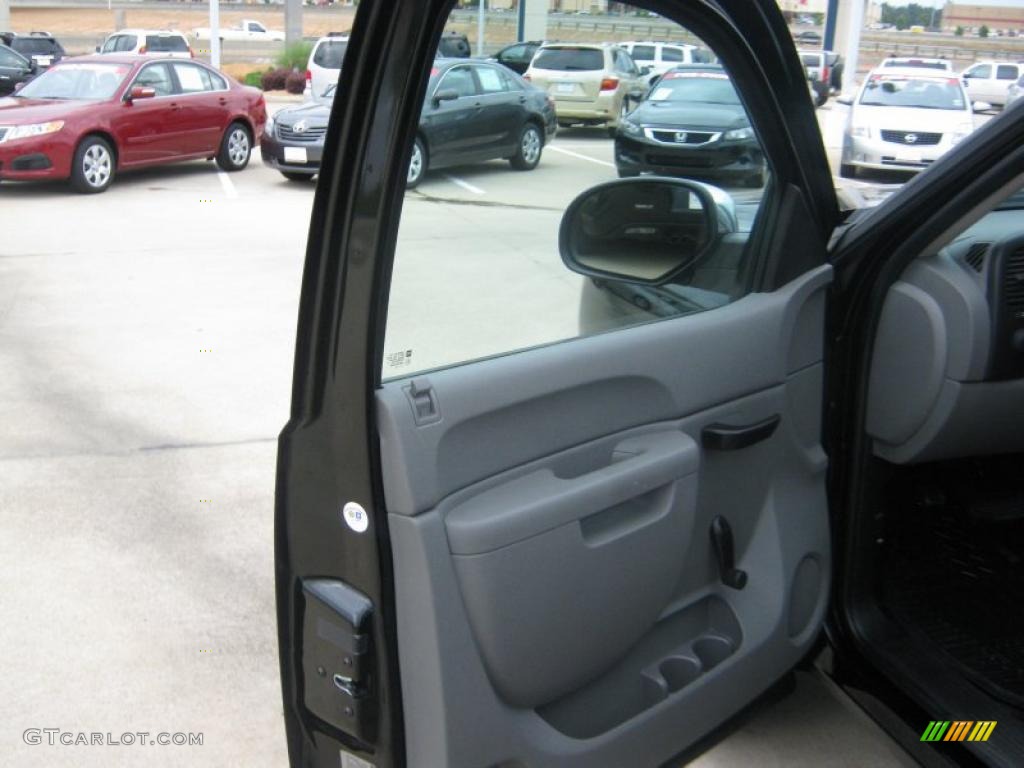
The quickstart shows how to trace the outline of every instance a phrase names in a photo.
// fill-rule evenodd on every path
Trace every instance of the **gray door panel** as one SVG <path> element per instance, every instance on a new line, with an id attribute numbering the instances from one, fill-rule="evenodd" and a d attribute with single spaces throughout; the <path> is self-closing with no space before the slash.
<path id="1" fill-rule="evenodd" d="M 656 766 L 736 712 L 788 670 L 814 642 L 826 604 L 830 558 L 820 427 L 824 295 L 832 270 L 824 266 L 771 294 L 754 294 L 713 311 L 595 336 L 430 373 L 414 380 L 419 394 L 428 386 L 440 418 L 418 420 L 409 381 L 389 381 L 378 391 L 378 425 L 394 567 L 407 750 L 412 766 Z M 771 437 L 739 451 L 702 448 L 702 431 L 710 425 L 752 425 L 778 415 L 781 421 Z M 735 541 L 736 565 L 749 576 L 742 591 L 723 586 L 711 546 L 709 528 L 717 515 L 728 519 Z"/>

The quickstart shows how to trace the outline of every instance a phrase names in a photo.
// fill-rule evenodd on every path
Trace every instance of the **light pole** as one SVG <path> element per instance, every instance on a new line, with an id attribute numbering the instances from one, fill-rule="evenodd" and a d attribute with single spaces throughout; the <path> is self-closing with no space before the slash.
<path id="1" fill-rule="evenodd" d="M 484 40 L 485 24 L 486 0 L 478 0 L 478 19 L 477 42 L 477 56 L 481 58 L 484 54 Z"/>
<path id="2" fill-rule="evenodd" d="M 210 39 L 210 60 L 213 67 L 219 69 L 220 67 L 221 51 L 219 29 L 219 0 L 210 0 L 209 13 Z"/>

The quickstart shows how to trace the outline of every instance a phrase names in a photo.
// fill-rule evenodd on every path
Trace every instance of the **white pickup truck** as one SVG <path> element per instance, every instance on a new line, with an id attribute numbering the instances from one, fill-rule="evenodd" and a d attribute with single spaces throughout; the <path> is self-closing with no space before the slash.
<path id="1" fill-rule="evenodd" d="M 259 41 L 284 41 L 285 37 L 283 32 L 269 30 L 260 22 L 244 18 L 240 23 L 232 27 L 220 27 L 218 36 L 220 40 Z M 211 40 L 210 28 L 197 28 L 193 30 L 194 38 L 198 41 Z"/>

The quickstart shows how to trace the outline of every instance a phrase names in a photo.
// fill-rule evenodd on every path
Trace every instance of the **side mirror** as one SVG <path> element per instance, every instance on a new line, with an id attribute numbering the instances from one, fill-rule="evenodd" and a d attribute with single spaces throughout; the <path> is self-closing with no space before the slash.
<path id="1" fill-rule="evenodd" d="M 133 86 L 127 95 L 126 101 L 131 102 L 137 99 L 141 99 L 152 98 L 156 96 L 155 89 L 151 87 L 137 86 Z"/>
<path id="2" fill-rule="evenodd" d="M 435 106 L 439 105 L 441 102 L 458 100 L 459 96 L 458 92 L 453 89 L 444 89 L 435 92 L 433 99 Z"/>
<path id="3" fill-rule="evenodd" d="M 720 217 L 712 186 L 679 179 L 638 177 L 601 184 L 584 192 L 570 204 L 561 221 L 559 243 L 562 260 L 569 269 L 583 275 L 650 285 L 661 285 L 697 263 L 712 250 L 720 233 Z"/>
<path id="4" fill-rule="evenodd" d="M 639 73 L 641 76 L 645 76 L 651 73 L 653 67 L 649 65 L 645 65 L 639 69 Z"/>
<path id="5" fill-rule="evenodd" d="M 100 45 L 96 45 L 95 48 L 95 53 L 100 53 L 101 51 L 101 47 Z"/>
<path id="6" fill-rule="evenodd" d="M 28 67 L 28 72 L 34 75 L 38 73 L 38 63 L 34 60 L 30 60 Z"/>
<path id="7" fill-rule="evenodd" d="M 854 101 L 853 96 L 848 94 L 842 94 L 836 97 L 836 102 L 843 105 L 848 106 L 852 106 Z"/>
<path id="8" fill-rule="evenodd" d="M 993 109 L 993 105 L 987 102 L 981 101 L 976 101 L 972 103 L 972 110 L 975 112 L 985 112 L 989 111 Z"/>

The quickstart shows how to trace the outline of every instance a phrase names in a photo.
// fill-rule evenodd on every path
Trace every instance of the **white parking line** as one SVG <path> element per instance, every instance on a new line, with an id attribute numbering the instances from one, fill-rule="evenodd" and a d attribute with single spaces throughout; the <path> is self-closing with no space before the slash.
<path id="1" fill-rule="evenodd" d="M 615 164 L 610 162 L 591 157 L 583 154 L 552 145 L 548 145 L 547 149 L 584 160 L 607 167 L 616 168 Z"/>
<path id="2" fill-rule="evenodd" d="M 238 193 L 229 175 L 223 171 L 218 171 L 218 175 L 222 187 L 226 196 L 230 199 L 238 198 Z"/>
<path id="3" fill-rule="evenodd" d="M 443 174 L 444 178 L 463 189 L 472 193 L 480 195 L 486 194 L 486 191 L 460 178 L 447 174 Z"/>

